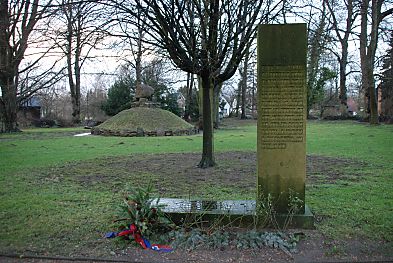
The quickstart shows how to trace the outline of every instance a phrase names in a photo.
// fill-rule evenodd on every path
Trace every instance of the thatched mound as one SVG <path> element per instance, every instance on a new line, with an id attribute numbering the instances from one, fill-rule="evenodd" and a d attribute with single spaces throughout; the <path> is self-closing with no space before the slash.
<path id="1" fill-rule="evenodd" d="M 171 112 L 157 108 L 137 107 L 120 112 L 97 127 L 92 128 L 91 133 L 95 135 L 118 136 L 160 136 L 183 135 L 192 135 L 200 132 L 196 128 Z"/>

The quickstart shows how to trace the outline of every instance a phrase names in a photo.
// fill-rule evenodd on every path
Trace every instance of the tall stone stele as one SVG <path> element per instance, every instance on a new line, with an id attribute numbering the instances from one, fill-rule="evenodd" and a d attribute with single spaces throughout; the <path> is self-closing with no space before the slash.
<path id="1" fill-rule="evenodd" d="M 306 152 L 306 55 L 307 44 L 306 24 L 287 24 L 283 25 L 259 25 L 258 30 L 258 133 L 257 137 L 258 167 L 258 201 L 270 194 L 273 198 L 274 206 L 277 213 L 286 214 L 288 211 L 290 196 L 296 196 L 302 200 L 304 204 L 305 198 Z M 298 214 L 304 213 L 304 206 Z"/>

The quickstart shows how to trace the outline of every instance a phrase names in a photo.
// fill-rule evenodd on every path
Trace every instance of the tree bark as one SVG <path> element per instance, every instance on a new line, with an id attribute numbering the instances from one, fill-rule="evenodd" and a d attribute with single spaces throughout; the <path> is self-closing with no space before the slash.
<path id="1" fill-rule="evenodd" d="M 347 76 L 346 71 L 346 67 L 348 63 L 348 42 L 352 27 L 354 20 L 355 22 L 354 15 L 353 4 L 353 0 L 349 0 L 347 4 L 347 9 L 346 28 L 343 39 L 340 35 L 337 22 L 335 24 L 335 29 L 340 41 L 341 46 L 342 50 L 341 59 L 339 60 L 340 68 L 340 78 L 339 82 L 340 90 L 339 97 L 341 105 L 343 105 L 343 109 L 342 114 L 346 116 L 348 115 L 347 94 L 346 80 Z"/>
<path id="2" fill-rule="evenodd" d="M 138 19 L 138 33 L 136 59 L 135 57 L 135 62 L 136 82 L 136 88 L 135 93 L 137 94 L 141 93 L 140 92 L 142 81 L 142 52 L 143 54 L 142 46 L 143 30 L 144 30 L 141 24 L 141 18 L 140 16 L 136 19 Z"/>
<path id="3" fill-rule="evenodd" d="M 241 119 L 245 119 L 247 118 L 246 113 L 246 100 L 247 82 L 248 67 L 249 57 L 249 48 L 247 48 L 244 58 L 244 62 L 242 78 L 241 93 Z"/>
<path id="4" fill-rule="evenodd" d="M 28 45 L 28 39 L 37 22 L 41 17 L 46 7 L 38 11 L 39 4 L 38 0 L 32 1 L 18 1 L 10 3 L 9 1 L 1 1 L 0 4 L 0 86 L 2 93 L 2 97 L 0 97 L 0 101 L 4 124 L 4 132 L 10 132 L 19 131 L 17 121 L 17 112 L 19 107 L 18 88 L 19 67 Z M 9 7 L 10 4 L 14 7 Z"/>
<path id="5" fill-rule="evenodd" d="M 214 150 L 213 137 L 213 127 L 212 116 L 211 112 L 212 112 L 211 106 L 212 106 L 211 100 L 212 96 L 212 83 L 208 71 L 201 74 L 203 94 L 202 105 L 203 103 L 203 143 L 202 158 L 198 166 L 198 167 L 202 168 L 206 168 L 215 166 Z"/>
<path id="6" fill-rule="evenodd" d="M 235 113 L 236 117 L 239 117 L 239 114 L 241 102 L 241 96 L 242 84 L 241 81 L 238 85 L 236 100 L 236 108 Z"/>
<path id="7" fill-rule="evenodd" d="M 185 106 L 184 120 L 188 121 L 188 123 L 191 119 L 191 106 L 192 96 L 194 81 L 194 75 L 191 73 L 187 73 L 187 81 Z"/>
<path id="8" fill-rule="evenodd" d="M 347 97 L 346 78 L 346 67 L 348 63 L 348 44 L 346 44 L 346 48 L 342 47 L 343 48 L 342 52 L 342 56 L 340 60 L 339 61 L 339 69 L 340 73 L 339 80 L 339 96 L 340 102 L 344 109 L 346 110 L 342 112 L 343 116 L 348 114 Z"/>
<path id="9" fill-rule="evenodd" d="M 345 3 L 347 11 L 346 21 L 344 30 L 340 29 L 341 22 L 337 18 L 336 13 L 334 7 L 335 3 L 334 1 L 324 0 L 329 10 L 331 16 L 333 28 L 336 34 L 341 46 L 341 56 L 338 54 L 336 54 L 339 64 L 339 75 L 340 73 L 339 82 L 339 98 L 341 106 L 341 112 L 344 116 L 348 115 L 347 96 L 347 92 L 346 81 L 347 77 L 346 68 L 348 64 L 348 42 L 350 34 L 352 31 L 353 24 L 355 20 L 356 15 L 354 12 L 354 6 L 353 4 L 354 0 L 349 0 Z"/>
<path id="10" fill-rule="evenodd" d="M 220 93 L 222 85 L 222 84 L 223 83 L 214 85 L 213 96 L 213 127 L 216 129 L 218 129 L 220 124 L 220 120 L 219 115 L 220 110 L 219 106 L 220 102 Z"/>
<path id="11" fill-rule="evenodd" d="M 80 52 L 79 47 L 80 35 L 79 28 L 75 29 L 73 27 L 74 18 L 73 9 L 73 1 L 68 1 L 65 9 L 67 21 L 67 44 L 66 48 L 67 66 L 68 81 L 69 83 L 71 99 L 72 109 L 72 123 L 76 124 L 80 123 L 80 75 L 79 60 Z M 75 46 L 75 51 L 73 48 L 74 35 L 76 35 L 77 39 Z M 74 62 L 73 59 L 73 54 L 75 53 Z M 74 78 L 74 73 L 75 75 L 75 81 Z"/>
<path id="12" fill-rule="evenodd" d="M 252 117 L 255 118 L 256 114 L 256 100 L 257 102 L 256 98 L 255 89 L 256 89 L 255 85 L 255 81 L 254 72 L 253 74 L 253 79 L 252 94 Z"/>
<path id="13" fill-rule="evenodd" d="M 379 24 L 382 19 L 381 16 L 381 6 L 383 1 L 379 0 L 373 0 L 371 8 L 371 16 L 372 20 L 369 44 L 368 41 L 368 30 L 367 32 L 368 24 L 368 16 L 369 0 L 362 0 L 361 7 L 361 21 L 360 44 L 360 57 L 361 61 L 362 81 L 362 86 L 364 91 L 368 94 L 369 116 L 369 123 L 373 125 L 379 124 L 379 121 L 377 105 L 377 100 L 374 77 L 374 70 L 375 54 L 377 46 Z"/>
<path id="14" fill-rule="evenodd" d="M 67 44 L 66 48 L 67 66 L 68 81 L 69 83 L 71 97 L 72 109 L 72 115 L 74 115 L 74 111 L 75 111 L 74 107 L 75 103 L 74 101 L 75 95 L 75 84 L 73 79 L 72 60 L 72 43 L 73 37 L 72 16 L 72 7 L 70 3 L 68 3 L 68 4 L 65 8 L 66 12 L 67 24 Z"/>
<path id="15" fill-rule="evenodd" d="M 2 112 L 4 124 L 4 131 L 7 132 L 14 132 L 21 131 L 18 129 L 17 118 L 17 113 L 18 107 L 16 89 L 15 84 L 13 78 L 6 78 L 1 80 L 1 86 L 5 86 L 7 88 L 2 90 L 6 92 L 3 94 L 2 103 Z"/>
<path id="16" fill-rule="evenodd" d="M 310 33 L 310 37 L 309 41 L 310 47 L 308 54 L 307 77 L 307 118 L 311 117 L 310 116 L 310 111 L 312 107 L 317 101 L 315 94 L 316 92 L 316 87 L 318 80 L 318 73 L 320 69 L 320 64 L 321 56 L 324 50 L 326 42 L 325 33 L 326 35 L 326 11 L 325 2 L 323 2 L 320 19 L 318 22 L 317 27 L 314 33 Z"/>
<path id="17" fill-rule="evenodd" d="M 241 114 L 240 118 L 242 119 L 246 119 L 247 118 L 246 113 L 246 85 L 247 85 L 245 80 L 242 81 L 241 98 Z"/>
<path id="18" fill-rule="evenodd" d="M 198 92 L 197 96 L 198 100 L 199 116 L 198 121 L 198 128 L 201 130 L 203 130 L 203 94 L 204 92 L 202 84 L 202 80 L 201 76 L 198 75 L 197 77 L 198 81 Z"/>
<path id="19" fill-rule="evenodd" d="M 76 45 L 74 63 L 75 85 L 75 100 L 73 106 L 73 123 L 78 124 L 81 122 L 80 111 L 81 113 L 81 92 L 80 88 L 81 82 L 81 67 L 80 63 L 81 49 L 82 48 L 81 41 L 81 34 L 82 34 L 81 30 L 82 26 L 80 23 L 80 19 L 79 17 L 77 21 L 78 25 L 78 29 L 76 37 Z"/>

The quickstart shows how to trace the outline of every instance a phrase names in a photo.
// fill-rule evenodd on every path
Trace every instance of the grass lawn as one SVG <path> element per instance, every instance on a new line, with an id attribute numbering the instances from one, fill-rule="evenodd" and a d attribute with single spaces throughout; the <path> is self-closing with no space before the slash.
<path id="1" fill-rule="evenodd" d="M 156 174 L 151 169 L 144 171 L 138 170 L 138 163 L 147 163 L 148 168 L 155 167 L 153 159 L 164 154 L 174 158 L 181 153 L 184 157 L 201 152 L 202 136 L 129 138 L 92 136 L 76 137 L 71 135 L 87 131 L 82 129 L 31 129 L 19 134 L 0 134 L 0 237 L 0 253 L 19 253 L 28 252 L 51 255 L 105 255 L 122 244 L 102 239 L 102 234 L 112 230 L 111 222 L 127 184 L 145 185 L 150 180 L 160 185 L 160 192 L 172 197 L 185 195 L 191 190 L 185 189 L 188 181 L 160 175 L 158 166 Z M 333 181 L 325 180 L 307 182 L 306 201 L 318 217 L 317 230 L 331 239 L 350 239 L 354 238 L 383 241 L 392 246 L 393 234 L 393 126 L 371 126 L 354 122 L 327 122 L 309 121 L 307 128 L 307 155 L 320 156 L 337 160 L 349 160 L 353 165 L 341 166 L 338 172 L 347 174 Z M 225 181 L 225 173 L 241 162 L 240 153 L 253 154 L 256 150 L 256 127 L 254 121 L 241 125 L 228 123 L 215 133 L 215 149 L 218 156 L 235 151 L 238 161 L 218 158 L 219 168 L 205 170 L 203 187 L 198 187 L 197 196 L 205 196 L 218 199 L 229 198 L 255 198 L 255 192 L 249 190 L 239 191 L 236 185 Z M 222 179 L 220 183 L 208 182 L 209 172 Z M 186 173 L 173 166 L 173 174 L 182 174 Z M 244 179 L 253 180 L 254 174 L 244 174 Z M 320 174 L 321 179 L 328 179 L 326 174 Z"/>

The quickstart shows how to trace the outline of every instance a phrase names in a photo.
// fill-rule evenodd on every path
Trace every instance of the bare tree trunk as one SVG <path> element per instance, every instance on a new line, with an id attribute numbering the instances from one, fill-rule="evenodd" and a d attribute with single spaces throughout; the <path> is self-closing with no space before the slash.
<path id="1" fill-rule="evenodd" d="M 203 94 L 204 92 L 202 84 L 202 80 L 201 76 L 198 75 L 198 97 L 197 95 L 198 101 L 199 115 L 198 124 L 198 128 L 202 130 L 203 130 L 203 98 L 204 98 Z"/>
<path id="2" fill-rule="evenodd" d="M 194 74 L 189 72 L 188 71 L 187 78 L 187 82 L 186 101 L 184 119 L 187 121 L 191 121 L 191 109 L 192 97 L 194 82 Z M 190 20 L 189 22 L 190 28 L 194 28 L 194 6 L 191 1 L 188 1 L 188 4 L 187 9 L 189 10 L 190 14 Z M 193 39 L 191 39 L 190 43 L 193 48 L 195 44 Z"/>
<path id="3" fill-rule="evenodd" d="M 74 63 L 75 85 L 75 106 L 73 114 L 73 122 L 78 125 L 81 121 L 80 113 L 81 111 L 81 92 L 80 88 L 81 82 L 81 67 L 80 63 L 81 47 L 81 33 L 79 30 L 77 31 L 76 40 L 76 45 Z M 79 29 L 81 29 L 80 21 L 79 18 L 77 22 L 78 24 L 78 30 Z"/>
<path id="4" fill-rule="evenodd" d="M 68 75 L 68 80 L 70 88 L 71 99 L 72 109 L 72 120 L 74 124 L 76 124 L 80 123 L 80 88 L 78 88 L 76 83 L 74 82 L 72 66 L 72 62 L 73 61 L 69 62 L 67 67 Z M 71 60 L 71 55 L 67 55 L 67 61 L 69 56 Z"/>
<path id="5" fill-rule="evenodd" d="M 79 61 L 79 53 L 77 43 L 74 51 L 73 50 L 73 39 L 74 35 L 80 34 L 74 30 L 73 25 L 73 10 L 72 1 L 69 1 L 66 6 L 67 26 L 67 44 L 66 48 L 67 66 L 68 81 L 69 83 L 71 99 L 72 109 L 72 120 L 74 124 L 80 123 L 80 86 L 78 87 L 80 84 L 80 69 L 77 68 L 77 58 Z M 75 51 L 75 58 L 73 63 L 73 54 Z M 76 83 L 74 80 L 74 73 L 75 75 Z M 75 74 L 79 72 L 79 76 Z"/>
<path id="6" fill-rule="evenodd" d="M 339 84 L 339 96 L 340 102 L 343 107 L 346 110 L 341 112 L 344 116 L 348 114 L 347 97 L 346 78 L 346 67 L 348 63 L 348 44 L 345 44 L 346 48 L 343 47 L 341 60 L 340 58 L 339 63 Z"/>
<path id="7" fill-rule="evenodd" d="M 242 119 L 246 119 L 247 118 L 246 113 L 246 89 L 247 85 L 243 79 L 241 94 L 241 114 L 240 118 Z"/>
<path id="8" fill-rule="evenodd" d="M 244 63 L 242 76 L 241 95 L 241 119 L 245 119 L 247 118 L 246 113 L 246 100 L 247 82 L 248 69 L 249 55 L 249 48 L 247 48 L 244 58 Z"/>
<path id="9" fill-rule="evenodd" d="M 237 93 L 236 102 L 236 108 L 235 113 L 236 117 L 239 117 L 239 114 L 241 102 L 241 95 L 242 85 L 241 81 L 238 85 Z"/>
<path id="10" fill-rule="evenodd" d="M 2 102 L 2 107 L 1 107 L 4 123 L 5 132 L 14 132 L 19 131 L 17 121 L 17 113 L 18 107 L 16 90 L 15 85 L 13 78 L 6 78 L 0 80 L 0 84 L 3 88 L 3 85 L 8 88 L 2 90 L 4 91 L 5 90 L 7 92 L 3 93 Z"/>
<path id="11" fill-rule="evenodd" d="M 214 119 L 213 125 L 215 129 L 218 129 L 219 127 L 220 121 L 219 114 L 220 110 L 219 106 L 220 100 L 220 93 L 222 85 L 222 83 L 220 84 L 216 84 L 214 85 L 213 96 L 213 121 Z"/>
<path id="12" fill-rule="evenodd" d="M 343 105 L 345 110 L 346 111 L 341 113 L 348 116 L 347 94 L 346 79 L 347 75 L 346 71 L 346 67 L 348 63 L 348 42 L 354 20 L 353 0 L 348 0 L 347 5 L 347 9 L 346 28 L 343 39 L 341 36 L 338 29 L 338 25 L 336 23 L 336 33 L 338 36 L 341 44 L 342 52 L 341 59 L 339 60 L 340 68 L 340 90 L 339 97 L 341 105 Z"/>
<path id="13" fill-rule="evenodd" d="M 143 54 L 142 45 L 143 29 L 141 25 L 140 16 L 138 19 L 138 32 L 137 47 L 137 51 L 135 64 L 136 78 L 136 89 L 141 89 L 140 85 L 143 83 L 141 83 L 142 77 L 142 52 Z M 135 91 L 137 95 L 139 92 L 139 91 Z"/>
<path id="14" fill-rule="evenodd" d="M 368 16 L 369 0 L 362 0 L 361 7 L 361 21 L 360 44 L 361 72 L 362 70 L 362 85 L 364 90 L 368 93 L 369 103 L 369 108 L 370 112 L 369 115 L 370 119 L 369 120 L 370 124 L 379 124 L 378 112 L 377 105 L 377 100 L 374 77 L 374 70 L 375 54 L 377 46 L 379 24 L 383 17 L 381 14 L 381 10 L 382 0 L 373 0 L 371 8 L 371 15 L 372 21 L 371 26 L 370 39 L 368 44 L 368 34 L 367 30 L 368 24 Z"/>
<path id="15" fill-rule="evenodd" d="M 1 118 L 4 122 L 4 132 L 12 132 L 17 131 L 17 89 L 13 76 L 17 73 L 17 69 L 13 69 L 12 64 L 13 60 L 11 47 L 8 42 L 9 35 L 8 32 L 8 28 L 10 24 L 8 12 L 8 5 L 7 1 L 1 1 L 0 6 L 0 68 L 1 72 L 0 77 L 0 85 L 2 93 L 2 97 L 0 97 L 0 110 Z"/>
<path id="16" fill-rule="evenodd" d="M 47 7 L 45 4 L 39 5 L 39 0 L 32 1 L 0 1 L 0 86 L 2 95 L 0 98 L 0 109 L 3 116 L 5 132 L 12 132 L 19 131 L 17 123 L 17 113 L 19 105 L 18 90 L 19 67 L 21 62 L 24 57 L 28 44 L 29 36 L 34 29 L 38 20 L 40 20 Z"/>
<path id="17" fill-rule="evenodd" d="M 137 47 L 136 53 L 134 56 L 135 61 L 135 65 L 136 83 L 135 94 L 140 94 L 141 90 L 142 78 L 142 57 L 144 52 L 143 41 L 144 36 L 145 32 L 145 25 L 144 27 L 145 18 L 143 13 L 142 10 L 138 9 L 137 12 L 136 22 L 137 30 L 136 49 Z M 137 4 L 140 5 L 140 0 L 137 0 Z M 140 98 L 136 98 L 137 100 Z"/>
<path id="18" fill-rule="evenodd" d="M 191 105 L 193 89 L 194 81 L 194 76 L 192 73 L 188 73 L 187 75 L 187 79 L 186 96 L 185 111 L 184 116 L 184 120 L 189 121 L 190 121 L 191 117 Z"/>
<path id="19" fill-rule="evenodd" d="M 311 117 L 310 116 L 310 111 L 312 107 L 316 102 L 316 97 L 315 95 L 316 91 L 316 87 L 318 79 L 318 74 L 320 67 L 321 54 L 322 54 L 325 47 L 326 41 L 325 34 L 326 34 L 325 30 L 326 26 L 326 12 L 325 3 L 324 1 L 322 7 L 320 20 L 318 22 L 317 27 L 314 33 L 309 32 L 310 36 L 309 42 L 311 46 L 308 53 L 307 78 L 307 118 Z"/>
<path id="20" fill-rule="evenodd" d="M 354 0 L 349 0 L 344 2 L 346 6 L 347 12 L 346 18 L 345 29 L 340 28 L 341 23 L 336 16 L 336 13 L 334 7 L 335 3 L 334 1 L 324 0 L 329 10 L 331 16 L 333 28 L 336 34 L 341 46 L 341 56 L 338 54 L 336 54 L 339 64 L 340 69 L 339 70 L 340 77 L 339 80 L 339 98 L 341 106 L 341 112 L 344 116 L 348 115 L 347 96 L 347 91 L 346 82 L 347 76 L 346 69 L 348 62 L 348 43 L 349 37 L 352 31 L 353 24 L 355 20 L 356 15 L 354 12 L 354 6 L 353 4 Z"/>
<path id="21" fill-rule="evenodd" d="M 202 105 L 203 103 L 203 143 L 202 158 L 198 166 L 204 168 L 211 167 L 215 165 L 213 138 L 213 128 L 212 113 L 211 115 L 212 109 L 212 85 L 210 77 L 208 71 L 201 74 L 203 94 Z"/>

